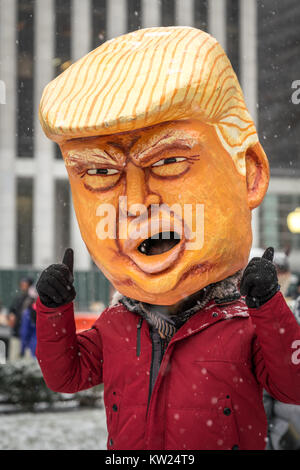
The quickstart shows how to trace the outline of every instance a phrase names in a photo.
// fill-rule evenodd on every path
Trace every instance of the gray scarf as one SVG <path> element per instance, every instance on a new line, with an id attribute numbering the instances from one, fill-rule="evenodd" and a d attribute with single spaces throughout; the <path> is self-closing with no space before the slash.
<path id="1" fill-rule="evenodd" d="M 219 282 L 209 285 L 197 293 L 183 300 L 180 310 L 173 314 L 168 312 L 166 307 L 149 304 L 129 298 L 124 296 L 118 299 L 129 311 L 136 313 L 146 320 L 151 327 L 156 329 L 161 337 L 169 341 L 179 328 L 194 314 L 198 311 L 204 308 L 209 301 L 214 300 L 216 304 L 221 304 L 231 302 L 240 298 L 238 286 L 242 275 L 242 271 L 238 271 L 237 273 Z"/>

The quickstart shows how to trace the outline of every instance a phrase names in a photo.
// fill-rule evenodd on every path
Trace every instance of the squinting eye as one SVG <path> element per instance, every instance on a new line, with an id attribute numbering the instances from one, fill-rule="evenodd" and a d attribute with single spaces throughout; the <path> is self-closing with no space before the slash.
<path id="1" fill-rule="evenodd" d="M 186 158 L 184 157 L 171 157 L 164 159 L 160 160 L 152 165 L 152 167 L 156 167 L 168 164 L 181 162 L 186 160 Z"/>
<path id="2" fill-rule="evenodd" d="M 112 188 L 119 182 L 123 172 L 118 169 L 112 168 L 90 168 L 84 172 L 81 178 L 83 178 L 83 183 L 88 190 L 97 191 L 104 191 L 108 190 Z"/>
<path id="3" fill-rule="evenodd" d="M 119 170 L 113 169 L 109 169 L 106 168 L 102 169 L 93 169 L 87 170 L 87 174 L 90 175 L 102 175 L 107 176 L 114 175 L 119 173 Z"/>
<path id="4" fill-rule="evenodd" d="M 188 158 L 182 157 L 168 157 L 170 158 L 165 158 L 158 161 L 154 163 L 151 167 L 151 173 L 153 176 L 163 178 L 178 177 L 185 173 L 189 168 L 190 166 Z"/>

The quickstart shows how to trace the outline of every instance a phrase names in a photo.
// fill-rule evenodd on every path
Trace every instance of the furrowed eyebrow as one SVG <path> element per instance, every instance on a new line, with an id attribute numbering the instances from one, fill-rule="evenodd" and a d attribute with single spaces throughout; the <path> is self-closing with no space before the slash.
<path id="1" fill-rule="evenodd" d="M 154 158 L 162 152 L 169 150 L 191 150 L 195 145 L 199 143 L 195 138 L 187 136 L 182 133 L 177 133 L 173 135 L 164 135 L 154 143 L 147 148 L 141 152 L 137 152 L 135 158 L 141 163 L 145 163 Z"/>
<path id="2" fill-rule="evenodd" d="M 138 148 L 136 153 L 135 158 L 141 162 L 145 162 L 154 157 L 156 153 L 166 150 L 174 148 L 179 149 L 191 149 L 194 145 L 198 144 L 198 140 L 195 138 L 181 131 L 176 132 L 176 131 L 171 133 L 162 135 L 154 142 L 150 142 L 150 145 L 145 149 L 139 152 Z"/>
<path id="3" fill-rule="evenodd" d="M 115 166 L 117 165 L 120 166 L 120 162 L 118 161 L 117 157 L 113 155 L 104 149 L 94 148 L 95 149 L 89 148 L 77 150 L 70 150 L 67 152 L 67 156 L 65 160 L 66 165 L 70 167 L 78 165 L 99 164 L 99 163 L 108 164 Z"/>
<path id="4" fill-rule="evenodd" d="M 190 150 L 192 147 L 185 144 L 181 144 L 181 143 L 177 141 L 177 142 L 166 144 L 167 145 L 162 144 L 158 146 L 150 153 L 146 156 L 142 156 L 139 160 L 140 163 L 146 163 L 160 156 L 162 159 L 162 152 L 173 150 L 175 153 L 175 151 L 186 150 Z"/>

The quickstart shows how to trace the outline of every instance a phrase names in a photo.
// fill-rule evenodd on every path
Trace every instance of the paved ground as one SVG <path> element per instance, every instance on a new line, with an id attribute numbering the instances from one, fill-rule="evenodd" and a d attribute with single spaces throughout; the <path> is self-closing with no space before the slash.
<path id="1" fill-rule="evenodd" d="M 107 438 L 105 414 L 104 409 L 95 409 L 52 412 L 32 413 L 23 413 L 0 415 L 0 450 L 93 450 L 106 449 L 106 438 Z"/>

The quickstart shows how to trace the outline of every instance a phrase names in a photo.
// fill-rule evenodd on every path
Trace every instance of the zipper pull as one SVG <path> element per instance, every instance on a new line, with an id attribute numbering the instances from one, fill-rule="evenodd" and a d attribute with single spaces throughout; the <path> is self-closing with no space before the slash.
<path id="1" fill-rule="evenodd" d="M 139 357 L 141 352 L 141 329 L 143 321 L 143 317 L 142 319 L 141 317 L 137 325 L 137 339 L 136 352 L 136 356 Z"/>

